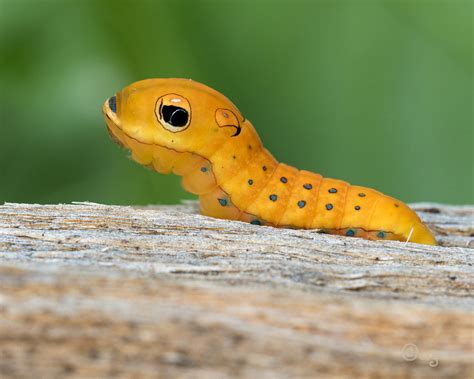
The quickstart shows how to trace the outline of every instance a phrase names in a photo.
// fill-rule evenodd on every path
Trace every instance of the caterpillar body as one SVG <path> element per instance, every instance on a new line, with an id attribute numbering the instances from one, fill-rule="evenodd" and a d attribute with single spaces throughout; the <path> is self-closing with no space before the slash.
<path id="1" fill-rule="evenodd" d="M 182 176 L 182 184 L 186 190 L 199 196 L 201 212 L 209 216 L 278 227 L 318 229 L 328 233 L 377 240 L 398 240 L 435 245 L 436 241 L 430 231 L 421 221 L 415 212 L 402 202 L 372 189 L 353 185 L 341 180 L 325 178 L 318 174 L 298 169 L 277 161 L 264 147 L 254 127 L 224 95 L 200 83 L 187 79 L 148 79 L 131 84 L 104 102 L 103 111 L 109 133 L 115 142 L 131 151 L 132 159 L 163 174 L 172 173 Z"/>

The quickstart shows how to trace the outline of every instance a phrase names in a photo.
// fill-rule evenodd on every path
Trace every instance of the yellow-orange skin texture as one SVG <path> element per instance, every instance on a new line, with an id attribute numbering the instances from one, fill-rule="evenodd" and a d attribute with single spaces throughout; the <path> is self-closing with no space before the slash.
<path id="1" fill-rule="evenodd" d="M 279 162 L 264 148 L 259 137 L 252 124 L 244 118 L 232 102 L 220 93 L 200 83 L 186 79 L 150 79 L 133 83 L 116 94 L 116 106 L 111 108 L 109 101 L 104 102 L 103 109 L 109 133 L 118 144 L 130 150 L 134 160 L 159 172 L 180 175 L 185 189 L 199 196 L 201 210 L 204 215 L 274 226 L 323 230 L 329 233 L 373 239 L 387 239 L 435 245 L 436 241 L 430 231 L 421 221 L 415 212 L 402 202 L 370 188 L 354 186 L 340 180 L 325 178 L 318 174 L 298 169 Z M 162 104 L 181 105 L 188 110 L 189 120 L 187 126 L 174 128 L 165 123 L 160 115 Z"/>

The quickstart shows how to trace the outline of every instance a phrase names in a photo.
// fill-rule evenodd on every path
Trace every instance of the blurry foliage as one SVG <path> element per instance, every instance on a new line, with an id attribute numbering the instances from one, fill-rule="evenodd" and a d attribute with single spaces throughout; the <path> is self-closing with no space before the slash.
<path id="1" fill-rule="evenodd" d="M 470 0 L 288 1 L 253 0 L 249 1 L 48 1 L 0 0 L 0 80 L 1 86 L 0 201 L 55 203 L 86 200 L 121 204 L 174 203 L 191 196 L 182 190 L 177 177 L 156 174 L 130 161 L 108 137 L 101 114 L 102 101 L 135 80 L 154 77 L 188 77 L 207 84 L 226 94 L 255 125 L 268 149 L 281 161 L 357 184 L 371 186 L 407 201 L 473 202 L 473 59 L 473 6 Z"/>

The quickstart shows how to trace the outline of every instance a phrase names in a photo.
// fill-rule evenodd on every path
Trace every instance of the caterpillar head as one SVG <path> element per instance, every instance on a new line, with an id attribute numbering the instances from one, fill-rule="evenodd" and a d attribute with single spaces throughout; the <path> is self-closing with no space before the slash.
<path id="1" fill-rule="evenodd" d="M 173 149 L 178 152 L 193 152 L 206 157 L 206 152 L 212 151 L 212 147 L 221 144 L 230 138 L 238 138 L 246 121 L 232 102 L 220 93 L 200 83 L 186 79 L 149 79 L 133 83 L 105 101 L 103 110 L 109 133 L 116 142 L 123 146 L 127 146 L 126 140 L 132 140 L 149 145 L 157 145 Z"/>

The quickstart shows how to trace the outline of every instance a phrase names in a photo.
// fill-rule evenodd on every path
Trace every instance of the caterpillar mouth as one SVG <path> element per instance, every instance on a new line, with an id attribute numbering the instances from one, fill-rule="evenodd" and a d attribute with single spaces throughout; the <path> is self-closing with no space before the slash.
<path id="1" fill-rule="evenodd" d="M 106 116 L 106 121 L 107 131 L 111 139 L 118 145 L 123 148 L 127 148 L 127 147 L 116 135 L 113 131 L 113 127 L 114 128 L 121 130 L 121 128 L 110 119 L 108 115 L 104 115 Z"/>
<path id="2" fill-rule="evenodd" d="M 123 129 L 121 121 L 114 111 L 113 108 L 113 102 L 110 97 L 104 102 L 102 110 L 104 115 L 105 120 L 108 133 L 110 137 L 116 144 L 125 149 L 132 150 L 131 146 L 128 144 L 127 140 L 132 140 L 140 144 L 150 146 L 157 146 L 171 150 L 177 153 L 182 153 L 178 151 L 158 144 L 154 144 L 149 142 L 143 141 L 136 137 L 129 134 Z"/>
<path id="3" fill-rule="evenodd" d="M 104 102 L 102 109 L 103 112 L 107 119 L 111 120 L 114 123 L 118 126 L 120 126 L 120 120 L 118 116 L 117 115 L 117 111 L 116 96 L 112 96 Z"/>
<path id="4" fill-rule="evenodd" d="M 112 140 L 121 147 L 126 148 L 125 144 L 117 136 L 114 132 L 114 128 L 122 131 L 120 120 L 116 113 L 116 98 L 117 97 L 113 96 L 106 100 L 103 105 L 102 109 L 105 119 L 108 133 Z"/>

